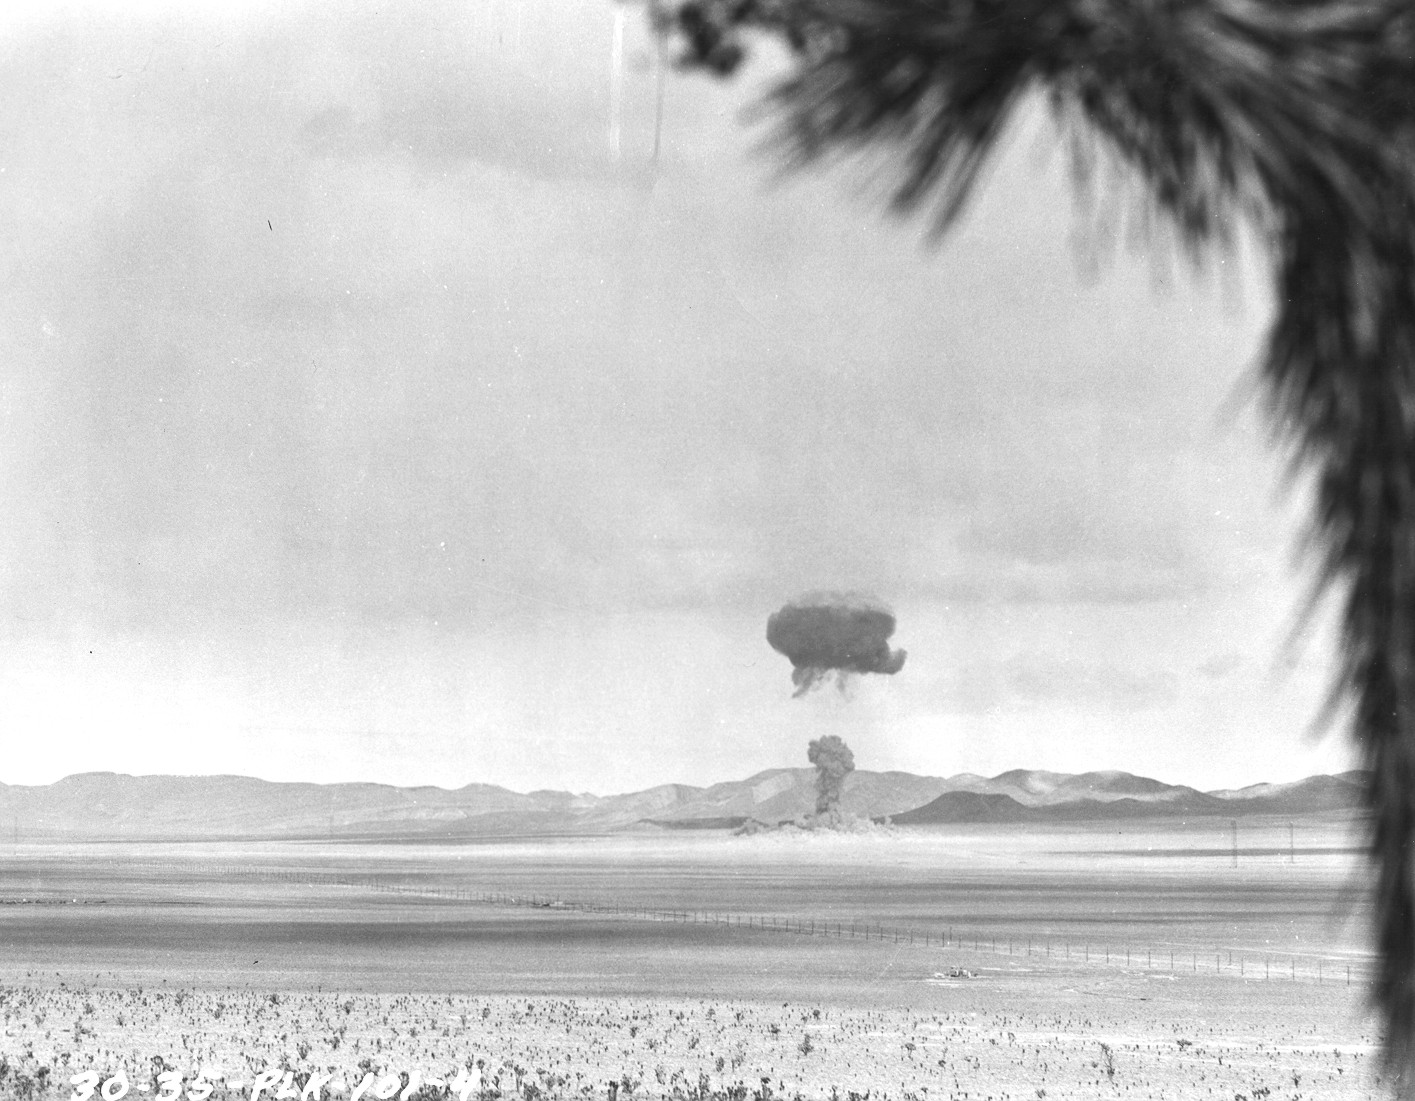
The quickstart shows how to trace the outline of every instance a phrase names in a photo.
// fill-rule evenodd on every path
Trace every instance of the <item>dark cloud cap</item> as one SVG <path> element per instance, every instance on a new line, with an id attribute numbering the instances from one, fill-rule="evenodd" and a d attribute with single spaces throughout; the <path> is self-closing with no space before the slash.
<path id="1" fill-rule="evenodd" d="M 815 592 L 801 596 L 770 616 L 767 628 L 767 642 L 793 663 L 792 679 L 801 695 L 832 671 L 843 677 L 853 674 L 873 673 L 893 675 L 901 670 L 907 654 L 903 649 L 892 650 L 887 643 L 897 624 L 891 611 L 876 599 L 859 593 Z"/>

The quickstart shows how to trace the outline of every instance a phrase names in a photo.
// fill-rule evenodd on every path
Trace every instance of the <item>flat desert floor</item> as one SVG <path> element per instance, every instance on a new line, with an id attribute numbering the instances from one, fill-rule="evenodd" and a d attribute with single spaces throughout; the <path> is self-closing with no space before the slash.
<path id="1" fill-rule="evenodd" d="M 0 1097 L 235 1096 L 590 1098 L 1066 1098 L 1323 1099 L 1380 1095 L 1375 1031 L 1366 1011 L 1368 904 L 1355 824 L 1338 817 L 1242 823 L 1236 860 L 1227 821 L 952 827 L 849 836 L 665 833 L 429 845 L 339 842 L 16 844 L 0 860 Z"/>

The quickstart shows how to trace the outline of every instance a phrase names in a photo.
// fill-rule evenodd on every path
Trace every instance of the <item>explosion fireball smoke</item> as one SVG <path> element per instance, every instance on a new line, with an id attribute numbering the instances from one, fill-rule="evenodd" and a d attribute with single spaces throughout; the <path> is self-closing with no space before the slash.
<path id="1" fill-rule="evenodd" d="M 815 809 L 817 816 L 826 816 L 837 810 L 843 790 L 845 779 L 855 766 L 852 752 L 843 740 L 837 735 L 827 735 L 808 744 L 808 759 L 816 768 L 815 786 L 817 795 Z"/>
<path id="2" fill-rule="evenodd" d="M 903 667 L 906 651 L 889 649 L 888 640 L 896 626 L 892 612 L 877 600 L 857 593 L 815 592 L 796 598 L 768 618 L 767 642 L 793 663 L 792 681 L 796 686 L 795 697 L 808 692 L 834 671 L 842 690 L 850 674 L 873 673 L 893 675 Z"/>

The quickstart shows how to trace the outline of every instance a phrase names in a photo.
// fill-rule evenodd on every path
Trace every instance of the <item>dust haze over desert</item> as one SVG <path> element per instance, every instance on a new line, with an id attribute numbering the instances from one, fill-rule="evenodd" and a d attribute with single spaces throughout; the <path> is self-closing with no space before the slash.
<path id="1" fill-rule="evenodd" d="M 1307 576 L 1293 558 L 1309 486 L 1289 483 L 1250 399 L 1250 368 L 1271 314 L 1257 243 L 1245 240 L 1207 277 L 1127 244 L 1127 226 L 1071 203 L 1065 139 L 1042 108 L 1026 109 L 967 220 L 942 248 L 875 212 L 870 182 L 851 168 L 782 177 L 749 118 L 775 64 L 765 55 L 731 83 L 679 74 L 661 55 L 641 7 L 598 0 L 418 0 L 394 6 L 316 1 L 294 5 L 101 3 L 0 12 L 0 508 L 0 962 L 0 1096 L 69 1097 L 80 1073 L 158 1091 L 162 1073 L 247 1098 L 263 1074 L 326 1075 L 328 1095 L 507 1098 L 810 1099 L 1012 1096 L 1363 1097 L 1376 1088 L 1360 863 L 1359 773 L 1341 740 L 1308 732 L 1331 682 L 1328 610 L 1300 619 Z"/>

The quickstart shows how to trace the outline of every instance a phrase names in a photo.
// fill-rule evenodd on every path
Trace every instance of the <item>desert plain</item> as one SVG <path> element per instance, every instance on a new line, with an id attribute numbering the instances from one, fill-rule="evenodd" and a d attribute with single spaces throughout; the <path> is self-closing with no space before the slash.
<path id="1" fill-rule="evenodd" d="M 850 834 L 785 833 L 740 837 L 716 830 L 642 830 L 595 837 L 506 838 L 438 843 L 365 840 L 74 843 L 12 842 L 0 854 L 0 1097 L 336 1097 L 894 1099 L 1176 1098 L 1263 1101 L 1380 1096 L 1379 1038 L 1367 1010 L 1369 912 L 1358 821 L 1340 813 L 1243 822 L 1236 846 L 1227 819 L 899 828 Z"/>

